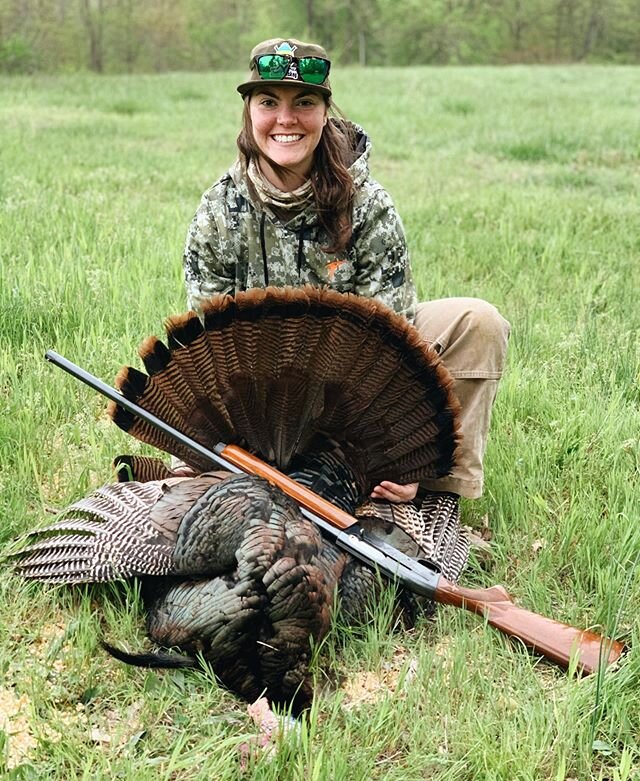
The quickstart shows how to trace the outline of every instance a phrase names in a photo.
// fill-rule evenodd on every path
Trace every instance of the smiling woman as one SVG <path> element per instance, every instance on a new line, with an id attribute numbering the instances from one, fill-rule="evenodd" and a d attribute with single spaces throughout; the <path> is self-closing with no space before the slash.
<path id="1" fill-rule="evenodd" d="M 323 47 L 293 39 L 277 38 L 260 43 L 251 51 L 249 76 L 237 88 L 244 101 L 243 124 L 238 138 L 239 160 L 204 195 L 188 232 L 184 258 L 186 286 L 190 307 L 201 313 L 203 302 L 216 293 L 234 293 L 251 288 L 314 285 L 377 299 L 415 323 L 421 336 L 434 347 L 455 379 L 455 390 L 461 405 L 462 440 L 452 475 L 423 484 L 432 522 L 441 529 L 459 520 L 458 496 L 478 497 L 482 490 L 482 463 L 493 402 L 504 363 L 509 326 L 493 306 L 473 298 L 450 298 L 418 305 L 402 223 L 388 193 L 370 175 L 368 165 L 371 144 L 364 130 L 335 111 L 329 79 L 331 64 Z M 372 492 L 372 498 L 404 502 L 414 500 L 419 486 L 382 481 Z"/>
<path id="2" fill-rule="evenodd" d="M 312 168 L 315 150 L 319 143 L 327 118 L 327 107 L 323 98 L 312 90 L 268 85 L 254 90 L 249 99 L 249 113 L 255 142 L 260 152 L 260 167 L 263 173 L 272 184 L 284 191 L 290 191 L 303 184 L 309 176 Z M 286 169 L 283 177 L 278 174 L 279 168 Z"/>

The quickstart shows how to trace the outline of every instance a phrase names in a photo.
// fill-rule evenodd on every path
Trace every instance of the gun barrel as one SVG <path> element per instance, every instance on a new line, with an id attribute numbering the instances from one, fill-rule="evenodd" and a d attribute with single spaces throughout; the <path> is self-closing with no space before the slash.
<path id="1" fill-rule="evenodd" d="M 179 443 L 197 453 L 213 463 L 230 471 L 238 473 L 244 471 L 221 456 L 216 450 L 211 450 L 192 439 L 127 398 L 103 381 L 86 371 L 76 364 L 52 350 L 48 350 L 45 354 L 46 359 L 81 381 L 107 398 L 165 433 Z"/>

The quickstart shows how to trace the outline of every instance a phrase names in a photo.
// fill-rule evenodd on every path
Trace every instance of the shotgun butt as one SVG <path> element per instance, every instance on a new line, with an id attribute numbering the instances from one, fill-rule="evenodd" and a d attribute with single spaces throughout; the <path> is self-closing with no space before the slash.
<path id="1" fill-rule="evenodd" d="M 483 616 L 491 626 L 508 635 L 520 640 L 529 648 L 566 668 L 576 653 L 577 668 L 585 674 L 589 674 L 618 660 L 624 649 L 624 645 L 618 641 L 587 631 L 576 628 L 537 614 L 515 605 L 506 590 L 500 585 L 487 589 L 471 589 L 460 587 L 440 577 L 434 599 L 441 603 L 463 608 Z"/>

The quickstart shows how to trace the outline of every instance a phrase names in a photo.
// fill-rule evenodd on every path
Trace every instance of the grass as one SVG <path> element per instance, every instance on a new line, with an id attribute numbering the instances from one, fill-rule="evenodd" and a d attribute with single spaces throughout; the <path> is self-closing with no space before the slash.
<path id="1" fill-rule="evenodd" d="M 498 395 L 486 463 L 486 495 L 462 507 L 466 524 L 492 529 L 494 556 L 487 568 L 474 560 L 464 579 L 471 586 L 503 582 L 522 605 L 576 626 L 606 629 L 631 645 L 619 669 L 581 680 L 529 655 L 471 617 L 448 607 L 410 632 L 394 631 L 389 605 L 383 603 L 361 631 L 337 626 L 315 656 L 319 695 L 307 721 L 283 739 L 274 755 L 252 758 L 246 775 L 258 779 L 501 780 L 633 779 L 640 776 L 640 664 L 637 647 L 640 465 L 639 237 L 640 123 L 633 99 L 639 70 L 629 67 L 347 69 L 332 77 L 341 108 L 374 136 L 373 171 L 391 192 L 403 217 L 422 298 L 469 294 L 493 301 L 513 325 L 508 367 Z M 89 75 L 0 79 L 0 543 L 7 548 L 14 537 L 109 478 L 112 456 L 138 448 L 104 418 L 104 402 L 43 361 L 44 350 L 53 348 L 110 381 L 123 363 L 136 363 L 135 346 L 147 334 L 160 333 L 164 315 L 184 310 L 180 258 L 186 228 L 203 190 L 231 163 L 240 114 L 236 73 L 95 78 Z M 104 656 L 97 643 L 104 633 L 137 648 L 145 637 L 138 596 L 131 590 L 48 590 L 16 581 L 3 565 L 0 578 L 0 770 L 12 779 L 233 779 L 239 777 L 237 747 L 254 732 L 243 705 L 203 674 L 159 673 L 126 668 Z"/>

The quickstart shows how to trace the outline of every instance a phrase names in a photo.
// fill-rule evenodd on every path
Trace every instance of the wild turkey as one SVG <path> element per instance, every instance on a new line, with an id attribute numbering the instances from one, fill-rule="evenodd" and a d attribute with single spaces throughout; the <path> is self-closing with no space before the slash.
<path id="1" fill-rule="evenodd" d="M 158 460 L 137 456 L 116 458 L 120 482 L 105 486 L 68 508 L 55 524 L 32 532 L 16 566 L 22 576 L 55 583 L 76 583 L 142 577 L 148 634 L 160 647 L 180 649 L 181 653 L 128 654 L 108 646 L 113 654 L 127 662 L 152 666 L 194 666 L 204 657 L 225 685 L 250 700 L 265 691 L 273 702 L 290 702 L 295 712 L 308 704 L 311 693 L 308 677 L 310 638 L 319 642 L 329 628 L 336 587 L 341 592 L 347 613 L 354 614 L 364 595 L 377 585 L 376 577 L 320 536 L 288 497 L 256 476 L 209 472 L 211 464 L 113 403 L 108 410 L 117 424 L 135 437 L 177 456 L 200 474 L 196 477 L 176 477 Z M 168 347 L 152 336 L 139 349 L 148 375 L 130 367 L 121 371 L 116 382 L 123 394 L 209 448 L 221 441 L 242 445 L 353 514 L 361 500 L 381 478 L 405 482 L 446 474 L 452 467 L 457 439 L 456 406 L 448 374 L 433 351 L 423 344 L 413 327 L 378 302 L 324 290 L 305 288 L 256 290 L 212 299 L 204 310 L 204 323 L 192 312 L 167 320 Z M 393 507 L 367 501 L 359 511 L 361 523 L 394 534 L 394 544 L 438 562 L 449 578 L 456 579 L 466 560 L 466 541 L 459 529 L 426 521 L 415 506 Z"/>

